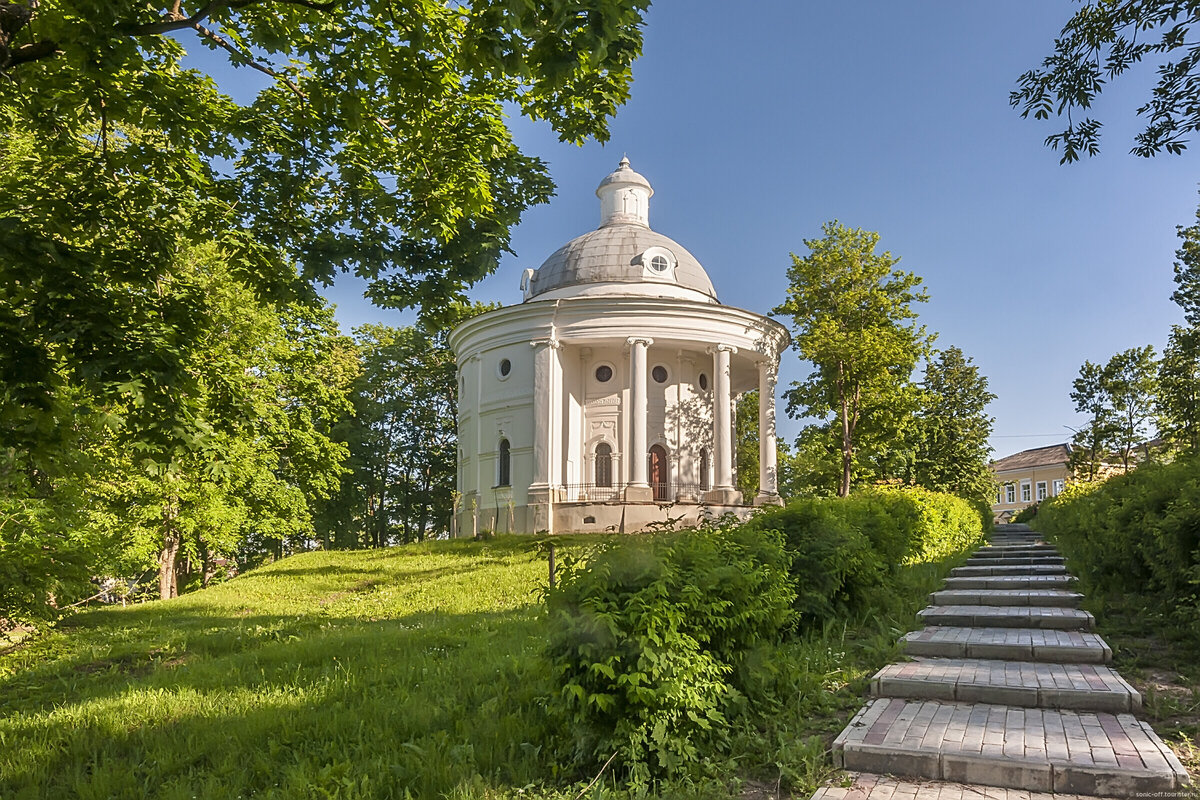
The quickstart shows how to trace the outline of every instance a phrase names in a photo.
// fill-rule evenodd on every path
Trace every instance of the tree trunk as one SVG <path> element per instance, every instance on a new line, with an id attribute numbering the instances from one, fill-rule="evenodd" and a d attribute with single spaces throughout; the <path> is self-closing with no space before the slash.
<path id="1" fill-rule="evenodd" d="M 163 546 L 160 552 L 159 571 L 160 598 L 165 600 L 178 596 L 177 575 L 177 564 L 182 538 L 177 525 L 178 507 L 178 497 L 170 497 L 166 500 L 163 510 Z"/>
<path id="2" fill-rule="evenodd" d="M 422 499 L 416 529 L 417 541 L 424 541 L 426 537 L 426 529 L 428 522 L 428 518 L 431 506 L 430 497 L 431 480 L 430 473 L 430 468 L 426 466 L 423 476 L 422 490 L 421 495 Z"/>
<path id="3" fill-rule="evenodd" d="M 842 424 L 842 478 L 838 493 L 838 497 L 848 497 L 850 490 L 852 471 L 852 446 L 849 413 L 846 399 L 843 397 L 841 418 Z"/>

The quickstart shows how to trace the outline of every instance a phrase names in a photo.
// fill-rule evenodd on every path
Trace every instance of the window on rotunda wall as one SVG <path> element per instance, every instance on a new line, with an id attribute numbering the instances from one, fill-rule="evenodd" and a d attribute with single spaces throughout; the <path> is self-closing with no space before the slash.
<path id="1" fill-rule="evenodd" d="M 701 489 L 706 490 L 710 488 L 709 482 L 710 462 L 709 450 L 705 447 L 700 449 L 699 468 L 699 480 Z"/>
<path id="2" fill-rule="evenodd" d="M 602 442 L 595 447 L 594 481 L 597 487 L 612 488 L 612 449 L 609 444 Z"/>
<path id="3" fill-rule="evenodd" d="M 508 440 L 502 438 L 499 443 L 498 452 L 498 473 L 497 486 L 511 486 L 511 461 L 510 444 Z"/>

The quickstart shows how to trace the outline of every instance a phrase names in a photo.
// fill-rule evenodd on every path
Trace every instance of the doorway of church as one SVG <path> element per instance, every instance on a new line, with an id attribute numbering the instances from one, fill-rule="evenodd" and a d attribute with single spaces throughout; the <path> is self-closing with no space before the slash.
<path id="1" fill-rule="evenodd" d="M 649 474 L 654 500 L 660 502 L 665 502 L 669 500 L 668 463 L 666 450 L 661 445 L 655 445 L 650 448 L 649 455 Z"/>

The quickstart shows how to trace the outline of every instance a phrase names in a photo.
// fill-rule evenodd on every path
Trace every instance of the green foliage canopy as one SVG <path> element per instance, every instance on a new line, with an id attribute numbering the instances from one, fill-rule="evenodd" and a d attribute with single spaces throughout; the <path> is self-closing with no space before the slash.
<path id="1" fill-rule="evenodd" d="M 965 498 L 978 499 L 992 494 L 994 484 L 988 465 L 990 449 L 988 442 L 994 420 L 986 414 L 987 405 L 997 397 L 988 390 L 988 379 L 980 373 L 978 367 L 956 347 L 948 347 L 927 362 L 922 383 L 921 407 L 918 413 L 916 458 L 914 464 L 914 482 L 928 489 L 952 493 Z"/>
<path id="2" fill-rule="evenodd" d="M 806 380 L 794 382 L 787 394 L 789 414 L 823 419 L 829 436 L 838 441 L 842 464 L 838 494 L 847 496 L 861 462 L 872 459 L 887 472 L 896 442 L 904 440 L 904 429 L 910 424 L 919 396 L 910 376 L 920 358 L 927 352 L 933 338 L 912 321 L 918 316 L 911 305 L 928 300 L 917 275 L 894 269 L 899 260 L 888 252 L 876 253 L 880 234 L 848 228 L 833 220 L 822 227 L 824 238 L 804 241 L 811 253 L 802 258 L 792 253 L 787 300 L 773 311 L 792 317 L 794 349 L 815 367 Z"/>
<path id="3" fill-rule="evenodd" d="M 1069 19 L 1055 41 L 1053 54 L 1044 59 L 1041 68 L 1027 71 L 1018 80 L 1018 89 L 1010 93 L 1010 102 L 1024 118 L 1047 119 L 1052 115 L 1068 117 L 1067 129 L 1046 138 L 1045 144 L 1062 153 L 1060 163 L 1074 162 L 1082 156 L 1098 154 L 1101 122 L 1089 116 L 1077 122 L 1073 112 L 1088 110 L 1107 84 L 1143 61 L 1158 59 L 1158 81 L 1147 100 L 1136 112 L 1147 117 L 1146 129 L 1137 134 L 1131 152 L 1146 158 L 1165 151 L 1177 155 L 1185 149 L 1187 136 L 1200 128 L 1200 48 L 1191 31 L 1200 20 L 1200 6 L 1191 0 L 1090 0 Z"/>

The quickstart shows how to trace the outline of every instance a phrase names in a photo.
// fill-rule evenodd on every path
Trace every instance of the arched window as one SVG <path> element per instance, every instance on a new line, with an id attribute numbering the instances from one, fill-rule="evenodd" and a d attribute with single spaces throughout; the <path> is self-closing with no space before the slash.
<path id="1" fill-rule="evenodd" d="M 708 448 L 701 448 L 700 452 L 699 467 L 699 475 L 700 485 L 702 490 L 708 490 L 710 481 L 709 475 L 710 469 L 710 460 Z"/>
<path id="2" fill-rule="evenodd" d="M 594 474 L 596 487 L 612 488 L 612 447 L 607 443 L 602 442 L 595 447 L 595 461 Z"/>
<path id="3" fill-rule="evenodd" d="M 498 454 L 498 486 L 507 486 L 511 485 L 511 468 L 510 445 L 508 439 L 501 439 L 499 443 Z"/>

